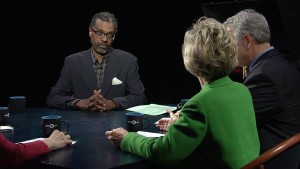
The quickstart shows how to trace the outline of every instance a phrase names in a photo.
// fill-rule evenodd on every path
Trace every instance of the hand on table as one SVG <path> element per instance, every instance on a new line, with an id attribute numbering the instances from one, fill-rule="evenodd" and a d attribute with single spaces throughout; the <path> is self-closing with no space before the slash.
<path id="1" fill-rule="evenodd" d="M 96 91 L 95 89 L 94 92 L 94 93 L 89 99 L 90 102 L 89 105 L 90 110 L 94 111 L 98 111 L 101 112 L 111 110 L 116 108 L 117 107 L 117 103 L 115 101 L 107 99 L 105 99 L 101 93 L 101 90 Z"/>
<path id="2" fill-rule="evenodd" d="M 48 146 L 50 151 L 62 148 L 68 145 L 71 145 L 72 143 L 72 141 L 70 135 L 65 135 L 64 132 L 58 131 L 59 130 L 54 130 L 51 135 L 47 138 L 46 138 L 42 141 Z"/>
<path id="3" fill-rule="evenodd" d="M 83 99 L 76 102 L 75 105 L 77 107 L 81 109 L 88 109 L 92 111 L 97 111 L 102 112 L 114 109 L 117 107 L 117 103 L 115 101 L 111 100 L 105 99 L 101 93 L 101 90 L 94 90 L 94 92 L 92 96 L 87 99 Z"/>
<path id="4" fill-rule="evenodd" d="M 105 134 L 109 140 L 111 140 L 112 143 L 117 146 L 120 146 L 123 138 L 128 132 L 128 131 L 121 127 L 117 128 L 116 128 L 110 131 L 106 131 Z"/>
<path id="5" fill-rule="evenodd" d="M 167 129 L 169 126 L 171 124 L 177 121 L 177 120 L 179 116 L 180 111 L 178 111 L 174 114 L 171 110 L 167 110 L 168 114 L 169 112 L 170 117 L 168 118 L 162 118 L 155 123 L 156 127 L 163 131 L 167 131 Z"/>

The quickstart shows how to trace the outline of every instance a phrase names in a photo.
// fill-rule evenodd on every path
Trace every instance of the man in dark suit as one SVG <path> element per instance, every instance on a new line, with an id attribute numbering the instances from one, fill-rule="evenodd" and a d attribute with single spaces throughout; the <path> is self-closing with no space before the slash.
<path id="1" fill-rule="evenodd" d="M 117 32 L 118 22 L 114 15 L 108 12 L 101 12 L 94 15 L 89 26 L 89 35 L 92 46 L 90 49 L 73 54 L 66 57 L 64 63 L 60 76 L 54 87 L 52 87 L 47 97 L 47 105 L 50 107 L 65 109 L 79 108 L 80 109 L 88 109 L 94 111 L 103 111 L 115 109 L 125 109 L 134 106 L 144 104 L 146 103 L 146 98 L 144 92 L 144 86 L 140 79 L 138 70 L 137 58 L 133 55 L 122 50 L 112 48 L 111 46 Z"/>
<path id="2" fill-rule="evenodd" d="M 261 154 L 271 148 L 300 131 L 300 74 L 296 67 L 286 59 L 286 55 L 281 53 L 270 44 L 271 34 L 266 18 L 259 13 L 253 10 L 246 9 L 227 19 L 224 24 L 234 36 L 237 42 L 237 50 L 238 66 L 247 67 L 248 75 L 244 81 L 244 83 L 250 90 L 253 100 L 256 114 L 256 118 L 261 147 Z M 270 168 L 275 169 L 298 169 L 300 161 L 300 144 L 274 159 L 265 166 L 266 169 Z"/>

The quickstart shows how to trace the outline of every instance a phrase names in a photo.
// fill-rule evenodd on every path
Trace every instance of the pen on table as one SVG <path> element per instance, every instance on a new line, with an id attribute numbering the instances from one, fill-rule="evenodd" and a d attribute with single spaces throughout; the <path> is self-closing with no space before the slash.
<path id="1" fill-rule="evenodd" d="M 174 110 L 172 110 L 172 114 L 173 112 L 174 114 L 182 108 L 178 108 L 178 107 Z M 168 111 L 165 112 L 168 113 Z"/>
<path id="2" fill-rule="evenodd" d="M 174 114 L 182 108 L 175 108 L 177 109 L 171 111 L 174 113 Z M 157 120 L 154 124 L 157 125 L 155 124 L 159 124 Z M 169 119 L 169 117 L 165 118 L 160 118 L 163 119 Z M 165 112 L 168 113 L 168 111 Z"/>

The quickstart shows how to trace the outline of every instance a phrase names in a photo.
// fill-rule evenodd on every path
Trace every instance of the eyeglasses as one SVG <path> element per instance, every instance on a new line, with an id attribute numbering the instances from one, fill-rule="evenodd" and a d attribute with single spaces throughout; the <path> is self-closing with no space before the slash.
<path id="1" fill-rule="evenodd" d="M 96 37 L 102 39 L 105 35 L 107 39 L 110 40 L 114 40 L 115 36 L 115 33 L 107 33 L 107 34 L 101 31 L 97 31 L 90 27 L 90 28 L 96 35 Z"/>

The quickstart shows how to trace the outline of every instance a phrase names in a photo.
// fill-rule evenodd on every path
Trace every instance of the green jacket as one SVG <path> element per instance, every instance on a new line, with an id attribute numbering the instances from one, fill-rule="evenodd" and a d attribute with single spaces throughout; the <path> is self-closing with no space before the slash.
<path id="1" fill-rule="evenodd" d="M 121 150 L 136 154 L 157 164 L 164 165 L 172 165 L 177 168 L 190 168 L 193 166 L 199 166 L 196 168 L 219 169 L 223 169 L 227 168 L 234 169 L 239 169 L 254 158 L 258 157 L 260 148 L 256 125 L 255 116 L 251 95 L 248 89 L 242 84 L 233 81 L 227 76 L 206 84 L 197 95 L 194 96 L 185 104 L 180 113 L 178 121 L 169 126 L 167 133 L 163 137 L 155 138 L 147 138 L 131 131 L 123 139 L 121 145 Z"/>

